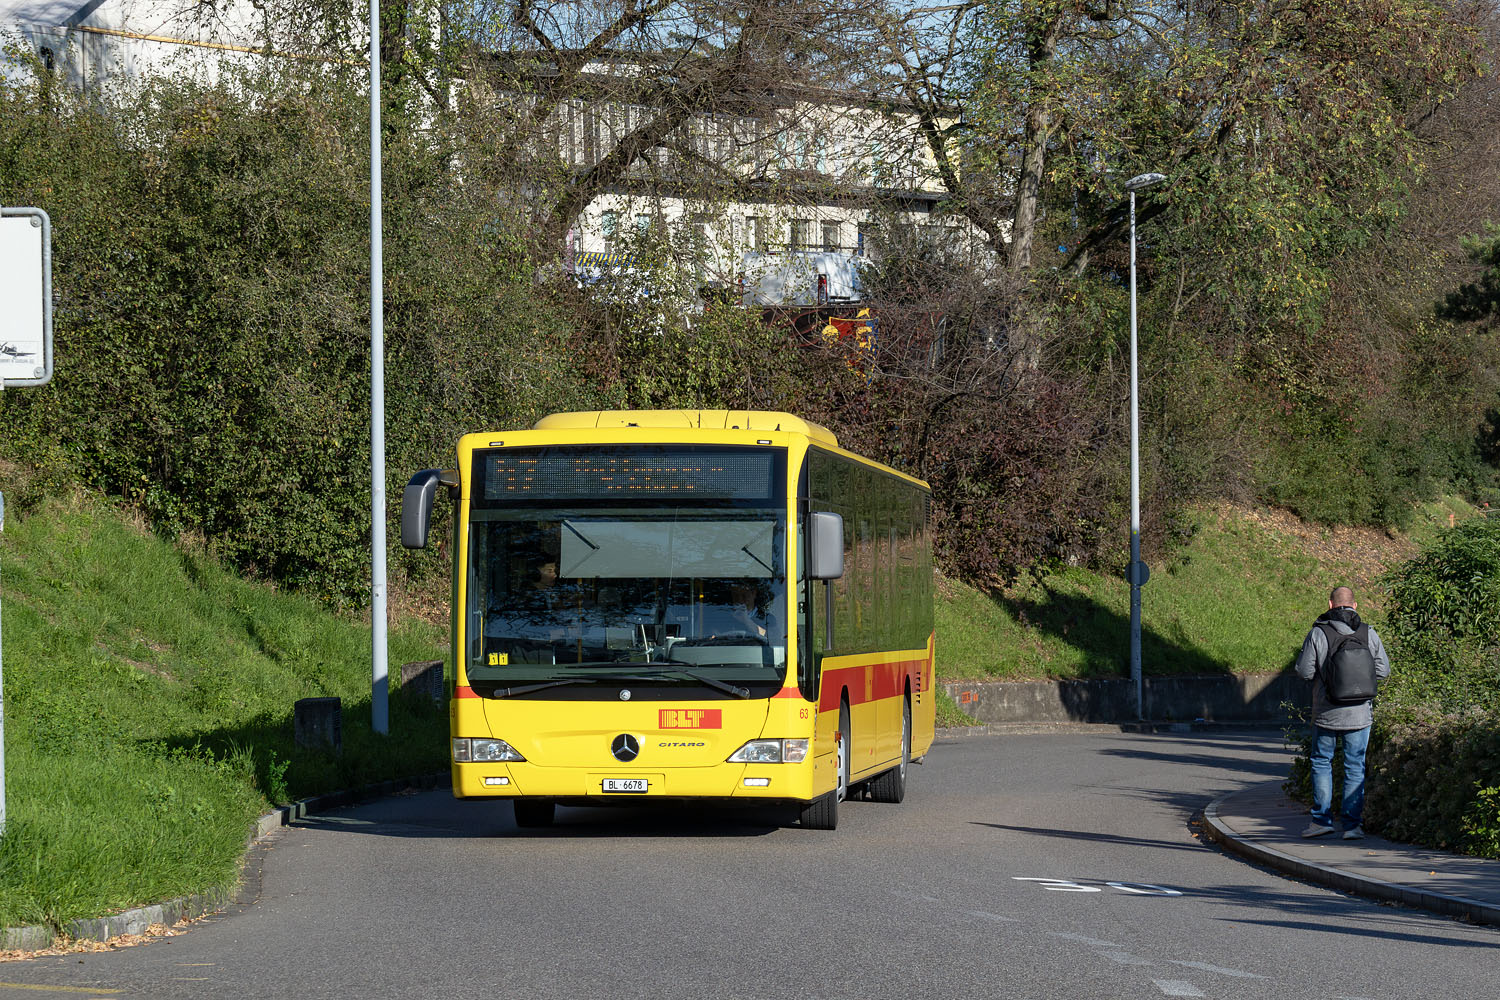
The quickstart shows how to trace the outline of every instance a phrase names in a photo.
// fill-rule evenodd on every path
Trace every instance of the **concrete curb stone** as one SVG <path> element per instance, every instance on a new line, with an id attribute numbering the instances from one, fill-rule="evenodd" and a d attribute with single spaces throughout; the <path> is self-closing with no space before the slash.
<path id="1" fill-rule="evenodd" d="M 108 941 L 112 937 L 143 933 L 153 925 L 170 925 L 220 910 L 233 899 L 235 884 L 213 888 L 204 893 L 190 895 L 104 917 L 79 919 L 69 922 L 64 929 L 64 936 L 74 940 Z M 246 849 L 280 829 L 310 814 L 392 794 L 410 788 L 426 789 L 435 787 L 450 777 L 446 771 L 378 782 L 355 790 L 343 790 L 312 797 L 276 808 L 258 819 L 247 841 Z M 41 925 L 0 928 L 0 950 L 38 951 L 52 946 L 59 936 L 53 928 Z"/>
<path id="2" fill-rule="evenodd" d="M 1315 863 L 1251 841 L 1237 835 L 1219 819 L 1218 806 L 1230 795 L 1224 795 L 1203 809 L 1204 830 L 1208 837 L 1228 850 L 1250 860 L 1305 880 L 1364 897 L 1403 904 L 1478 923 L 1500 926 L 1500 906 L 1473 899 L 1405 886 Z"/>

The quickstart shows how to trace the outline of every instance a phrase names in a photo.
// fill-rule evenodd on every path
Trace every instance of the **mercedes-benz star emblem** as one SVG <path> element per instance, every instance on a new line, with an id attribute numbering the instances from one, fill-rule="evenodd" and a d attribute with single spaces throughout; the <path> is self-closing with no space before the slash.
<path id="1" fill-rule="evenodd" d="M 611 752 L 616 759 L 625 762 L 633 761 L 638 755 L 640 748 L 638 740 L 629 734 L 621 734 L 614 739 L 611 745 Z"/>

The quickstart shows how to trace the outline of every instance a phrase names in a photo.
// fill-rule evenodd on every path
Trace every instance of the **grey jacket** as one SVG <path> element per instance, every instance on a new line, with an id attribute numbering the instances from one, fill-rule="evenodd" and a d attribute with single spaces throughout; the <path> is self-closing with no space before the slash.
<path id="1" fill-rule="evenodd" d="M 1328 654 L 1328 642 L 1321 628 L 1315 625 L 1306 636 L 1295 667 L 1298 677 L 1313 681 L 1312 707 L 1314 724 L 1319 727 L 1337 731 L 1352 731 L 1366 728 L 1372 724 L 1373 716 L 1371 701 L 1350 705 L 1329 704 L 1320 668 Z M 1382 641 L 1372 627 L 1369 631 L 1369 647 L 1375 663 L 1377 679 L 1386 679 L 1390 673 L 1390 662 Z M 1348 609 L 1335 609 L 1317 620 L 1330 624 L 1341 634 L 1352 634 L 1356 629 L 1342 619 L 1351 616 L 1357 624 L 1359 618 L 1350 611 L 1347 616 L 1337 613 Z"/>

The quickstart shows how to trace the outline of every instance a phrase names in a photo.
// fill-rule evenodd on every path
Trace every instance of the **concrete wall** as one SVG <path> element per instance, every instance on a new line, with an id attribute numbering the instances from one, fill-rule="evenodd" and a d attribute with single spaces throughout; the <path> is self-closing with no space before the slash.
<path id="1" fill-rule="evenodd" d="M 1127 677 L 1087 680 L 947 683 L 943 687 L 965 713 L 984 723 L 1032 722 L 1119 722 L 1135 720 L 1134 685 Z M 1303 707 L 1310 701 L 1310 685 L 1289 672 L 1276 674 L 1146 677 L 1143 681 L 1144 716 L 1152 721 L 1287 721 L 1284 701 Z"/>

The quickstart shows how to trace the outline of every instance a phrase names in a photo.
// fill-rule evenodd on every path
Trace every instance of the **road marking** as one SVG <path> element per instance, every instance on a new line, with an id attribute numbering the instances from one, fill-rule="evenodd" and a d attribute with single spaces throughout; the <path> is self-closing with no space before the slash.
<path id="1" fill-rule="evenodd" d="M 1132 955 L 1122 951 L 1102 951 L 1101 955 L 1123 965 L 1142 966 L 1148 966 L 1154 964 L 1151 960 Z"/>
<path id="2" fill-rule="evenodd" d="M 1230 977 L 1253 979 L 1267 979 L 1267 976 L 1217 966 L 1206 963 L 1175 960 L 1170 960 L 1175 964 L 1194 969 L 1211 972 Z"/>
<path id="3" fill-rule="evenodd" d="M 1051 936 L 1066 940 L 1075 941 L 1099 948 L 1120 948 L 1118 944 L 1074 933 L 1052 932 Z"/>
<path id="4" fill-rule="evenodd" d="M 1156 885 L 1141 883 L 1130 883 L 1110 881 L 1105 884 L 1125 892 L 1143 895 L 1172 896 L 1181 896 L 1182 892 L 1172 889 Z"/>
<path id="5" fill-rule="evenodd" d="M 1037 883 L 1047 890 L 1086 893 L 1097 893 L 1103 890 L 1097 886 L 1088 885 L 1073 880 L 1052 878 L 1012 876 L 1013 880 Z M 1168 897 L 1179 897 L 1183 895 L 1181 891 L 1153 884 L 1106 881 L 1103 884 L 1121 892 L 1137 895 Z"/>
<path id="6" fill-rule="evenodd" d="M 124 991 L 118 989 L 88 988 L 5 982 L 0 982 L 0 989 L 9 989 L 98 995 L 103 994 L 119 994 Z"/>
<path id="7" fill-rule="evenodd" d="M 1017 919 L 1004 916 L 984 911 L 966 911 L 969 915 L 992 921 L 1003 922 L 1022 922 Z"/>
<path id="8" fill-rule="evenodd" d="M 1193 984 L 1187 981 L 1169 980 L 1153 980 L 1154 984 L 1167 996 L 1180 997 L 1205 997 L 1206 995 Z"/>
<path id="9" fill-rule="evenodd" d="M 1095 886 L 1087 886 L 1068 880 L 1049 878 L 1012 876 L 1013 880 L 1039 883 L 1043 888 L 1054 891 L 1092 893 L 1103 891 Z"/>

